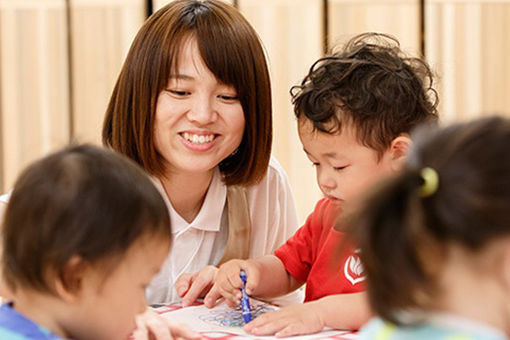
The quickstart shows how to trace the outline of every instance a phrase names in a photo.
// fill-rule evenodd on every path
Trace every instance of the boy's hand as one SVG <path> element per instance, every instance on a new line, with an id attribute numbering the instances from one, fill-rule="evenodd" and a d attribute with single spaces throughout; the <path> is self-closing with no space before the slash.
<path id="1" fill-rule="evenodd" d="M 172 340 L 176 339 L 193 340 L 203 339 L 198 333 L 192 331 L 184 325 L 172 323 L 149 308 L 147 308 L 145 312 L 136 317 L 136 323 L 137 327 L 132 336 L 132 339 L 137 340 Z"/>
<path id="2" fill-rule="evenodd" d="M 246 332 L 259 336 L 264 335 L 270 335 L 274 334 L 277 337 L 285 337 L 297 335 L 301 335 L 315 333 L 321 331 L 324 327 L 324 322 L 321 315 L 321 310 L 317 301 L 289 306 L 276 311 L 264 314 L 258 317 L 243 327 Z"/>
<path id="3" fill-rule="evenodd" d="M 210 291 L 205 298 L 205 302 L 206 306 L 211 307 L 210 302 L 214 300 L 214 303 L 218 298 L 223 297 L 226 299 L 226 303 L 230 306 L 239 305 L 242 294 L 240 290 L 243 286 L 243 283 L 240 277 L 241 268 L 245 270 L 247 279 L 246 288 L 246 294 L 251 295 L 259 283 L 260 271 L 256 262 L 252 260 L 231 260 L 221 265 L 219 268 L 213 288 Z"/>
<path id="4" fill-rule="evenodd" d="M 199 298 L 204 297 L 209 292 L 215 281 L 215 277 L 219 269 L 214 266 L 210 265 L 203 268 L 200 271 L 193 274 L 187 273 L 181 274 L 175 282 L 175 287 L 178 294 L 182 299 L 182 306 L 189 306 Z"/>

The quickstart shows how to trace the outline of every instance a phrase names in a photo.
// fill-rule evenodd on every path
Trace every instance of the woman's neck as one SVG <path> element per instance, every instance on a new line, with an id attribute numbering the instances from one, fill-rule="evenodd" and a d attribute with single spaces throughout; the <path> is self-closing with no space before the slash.
<path id="1" fill-rule="evenodd" d="M 174 172 L 169 175 L 168 178 L 161 178 L 161 182 L 163 186 L 168 198 L 174 209 L 183 219 L 189 223 L 193 221 L 198 214 L 202 206 L 214 173 L 214 169 L 208 172 L 199 174 L 195 173 L 178 173 Z"/>

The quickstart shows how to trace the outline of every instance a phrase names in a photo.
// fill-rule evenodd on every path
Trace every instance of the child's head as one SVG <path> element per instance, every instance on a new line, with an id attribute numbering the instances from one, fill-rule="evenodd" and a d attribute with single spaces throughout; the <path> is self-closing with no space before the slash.
<path id="1" fill-rule="evenodd" d="M 317 165 L 317 174 L 319 185 L 326 196 L 343 200 L 348 199 L 355 195 L 374 179 L 389 171 L 398 167 L 410 142 L 408 135 L 413 128 L 422 123 L 437 120 L 436 104 L 429 95 L 436 98 L 432 85 L 432 75 L 426 63 L 420 59 L 404 57 L 397 41 L 389 36 L 370 33 L 355 37 L 346 44 L 341 51 L 320 59 L 314 64 L 300 86 L 296 86 L 291 90 L 300 137 L 306 152 L 312 162 Z"/>
<path id="2" fill-rule="evenodd" d="M 398 311 L 437 310 L 456 311 L 459 302 L 465 312 L 473 312 L 473 308 L 489 315 L 484 308 L 493 308 L 504 315 L 509 312 L 508 283 L 510 279 L 510 129 L 510 120 L 501 118 L 488 118 L 431 131 L 423 129 L 417 133 L 406 164 L 399 175 L 381 184 L 380 189 L 367 200 L 358 214 L 350 223 L 361 247 L 361 255 L 367 277 L 367 288 L 370 301 L 376 313 L 393 322 L 403 322 Z M 470 298 L 483 296 L 479 304 L 469 305 Z"/>
<path id="3" fill-rule="evenodd" d="M 83 145 L 69 147 L 46 157 L 30 165 L 17 179 L 5 215 L 3 230 L 3 247 L 2 268 L 5 280 L 15 297 L 15 305 L 22 313 L 30 315 L 36 322 L 40 321 L 36 310 L 42 311 L 58 327 L 49 327 L 61 336 L 76 339 L 124 339 L 135 327 L 135 315 L 145 310 L 145 289 L 168 253 L 171 237 L 170 222 L 166 206 L 160 194 L 140 168 L 125 157 L 94 146 Z"/>

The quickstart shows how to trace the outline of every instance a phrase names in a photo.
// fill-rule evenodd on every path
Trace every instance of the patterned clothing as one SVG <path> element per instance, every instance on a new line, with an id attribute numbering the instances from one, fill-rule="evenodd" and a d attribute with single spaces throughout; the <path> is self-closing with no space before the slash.
<path id="1" fill-rule="evenodd" d="M 4 304 L 0 306 L 0 339 L 19 340 L 64 340 L 60 337 L 43 328 L 16 311 L 12 308 L 12 304 Z"/>
<path id="2" fill-rule="evenodd" d="M 450 315 L 437 315 L 424 323 L 407 327 L 399 327 L 384 321 L 379 318 L 373 319 L 360 330 L 361 340 L 508 340 L 503 333 L 489 326 L 480 324 L 466 319 Z"/>

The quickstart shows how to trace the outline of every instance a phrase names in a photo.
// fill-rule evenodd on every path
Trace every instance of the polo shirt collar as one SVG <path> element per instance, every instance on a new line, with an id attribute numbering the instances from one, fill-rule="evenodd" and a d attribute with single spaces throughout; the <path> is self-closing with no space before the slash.
<path id="1" fill-rule="evenodd" d="M 222 180 L 220 172 L 218 168 L 215 168 L 211 182 L 208 189 L 202 206 L 198 214 L 190 224 L 182 218 L 174 209 L 166 193 L 160 180 L 156 177 L 151 178 L 160 192 L 169 210 L 172 227 L 172 233 L 176 234 L 190 228 L 207 231 L 220 231 L 221 219 L 226 201 L 227 191 L 226 186 Z"/>

